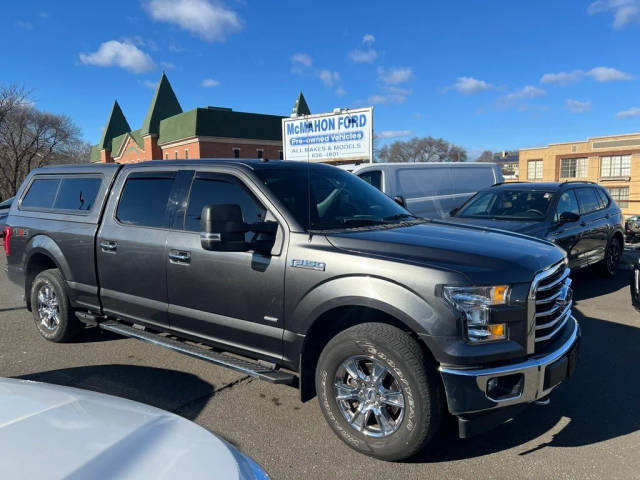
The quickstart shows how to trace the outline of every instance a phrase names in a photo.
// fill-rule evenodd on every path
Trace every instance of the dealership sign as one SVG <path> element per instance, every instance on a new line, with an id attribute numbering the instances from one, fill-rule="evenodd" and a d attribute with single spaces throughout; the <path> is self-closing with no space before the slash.
<path id="1" fill-rule="evenodd" d="M 282 119 L 284 153 L 284 159 L 320 162 L 354 161 L 359 160 L 372 161 L 373 107 L 358 109 L 325 114 L 311 115 L 300 117 Z"/>

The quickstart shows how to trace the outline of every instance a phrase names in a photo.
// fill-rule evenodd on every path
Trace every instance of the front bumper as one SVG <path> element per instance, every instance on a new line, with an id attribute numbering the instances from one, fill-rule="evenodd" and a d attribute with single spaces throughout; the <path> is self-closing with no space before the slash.
<path id="1" fill-rule="evenodd" d="M 444 384 L 450 413 L 460 416 L 486 413 L 507 407 L 523 406 L 545 397 L 558 385 L 571 374 L 576 365 L 580 335 L 580 326 L 572 315 L 566 327 L 568 333 L 560 347 L 551 352 L 539 357 L 532 357 L 520 363 L 481 369 L 461 369 L 446 367 L 439 368 Z M 492 397 L 488 392 L 489 381 L 496 378 L 499 383 L 501 377 L 506 384 L 512 379 L 519 381 L 512 394 Z"/>

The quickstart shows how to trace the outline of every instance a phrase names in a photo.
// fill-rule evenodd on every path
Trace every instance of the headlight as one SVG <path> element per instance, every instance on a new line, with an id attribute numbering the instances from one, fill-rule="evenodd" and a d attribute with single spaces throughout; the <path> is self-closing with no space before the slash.
<path id="1" fill-rule="evenodd" d="M 499 285 L 486 287 L 468 287 L 444 286 L 444 297 L 455 307 L 465 315 L 466 338 L 472 343 L 492 341 L 505 339 L 507 334 L 507 324 L 489 324 L 490 311 L 489 306 L 506 304 L 509 291 L 509 285 Z"/>

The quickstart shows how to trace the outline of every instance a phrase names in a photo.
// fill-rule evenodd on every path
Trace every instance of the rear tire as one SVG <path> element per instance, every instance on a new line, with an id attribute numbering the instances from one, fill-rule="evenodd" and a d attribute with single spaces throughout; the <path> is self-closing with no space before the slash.
<path id="1" fill-rule="evenodd" d="M 438 430 L 443 417 L 442 385 L 433 366 L 416 340 L 398 328 L 383 323 L 365 323 L 350 328 L 336 335 L 326 346 L 320 356 L 316 372 L 316 385 L 321 409 L 327 421 L 338 437 L 353 449 L 370 456 L 391 461 L 408 458 L 424 448 Z"/>
<path id="2" fill-rule="evenodd" d="M 65 282 L 59 269 L 49 269 L 38 274 L 33 281 L 31 292 L 31 307 L 34 320 L 40 334 L 46 339 L 56 343 L 70 341 L 82 328 L 82 324 L 75 316 L 71 310 L 66 292 Z"/>
<path id="3" fill-rule="evenodd" d="M 622 254 L 623 245 L 617 235 L 612 237 L 607 245 L 605 253 L 605 257 L 601 262 L 599 266 L 600 272 L 603 277 L 608 278 L 615 276 Z"/>

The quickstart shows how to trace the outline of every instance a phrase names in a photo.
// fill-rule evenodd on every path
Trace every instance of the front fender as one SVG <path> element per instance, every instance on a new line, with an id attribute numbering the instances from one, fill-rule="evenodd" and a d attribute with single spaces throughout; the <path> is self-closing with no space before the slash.
<path id="1" fill-rule="evenodd" d="M 291 318 L 295 319 L 295 330 L 302 335 L 306 334 L 315 320 L 325 313 L 335 308 L 345 306 L 356 306 L 367 307 L 381 311 L 395 318 L 417 334 L 437 335 L 451 334 L 451 332 L 442 332 L 444 325 L 452 322 L 440 322 L 438 312 L 420 296 L 406 287 L 388 280 L 370 276 L 358 275 L 337 278 L 321 284 L 309 291 L 298 304 L 293 313 Z"/>

